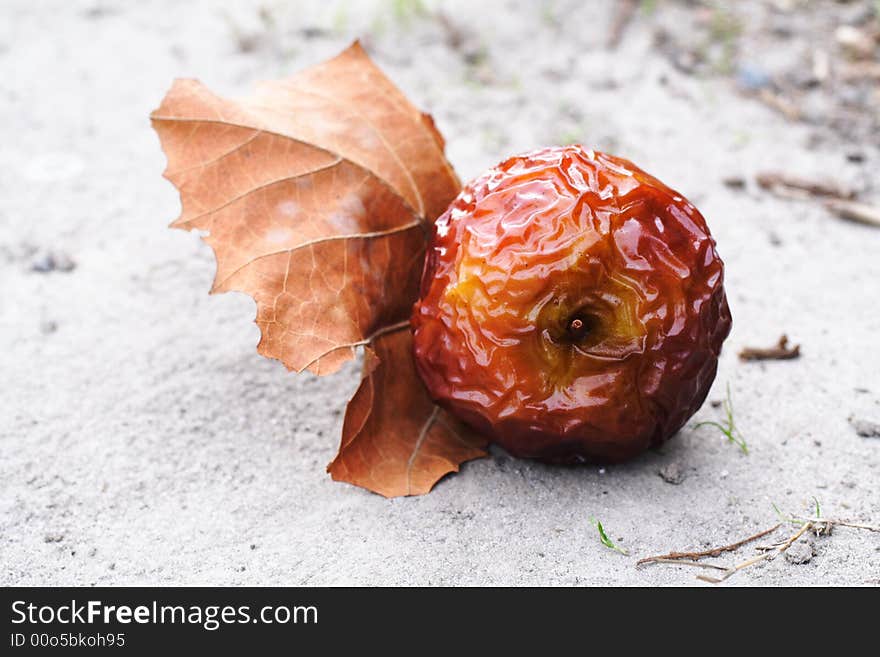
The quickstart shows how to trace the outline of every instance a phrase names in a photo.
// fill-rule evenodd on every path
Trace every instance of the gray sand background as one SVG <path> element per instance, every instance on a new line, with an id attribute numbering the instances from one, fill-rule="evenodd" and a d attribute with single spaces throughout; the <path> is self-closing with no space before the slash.
<path id="1" fill-rule="evenodd" d="M 847 418 L 880 421 L 880 229 L 840 221 L 814 200 L 782 199 L 756 187 L 753 176 L 766 168 L 834 178 L 879 203 L 878 92 L 836 102 L 824 83 L 799 95 L 808 117 L 799 122 L 741 91 L 742 79 L 810 71 L 812 53 L 822 47 L 838 62 L 835 25 L 862 20 L 874 3 L 728 2 L 738 22 L 731 37 L 706 8 L 675 2 L 644 3 L 613 52 L 605 48 L 613 2 L 304 3 L 53 2 L 6 0 L 0 11 L 0 583 L 10 585 L 118 584 L 397 585 L 691 585 L 700 571 L 680 566 L 635 567 L 636 558 L 675 549 L 701 549 L 745 537 L 776 522 L 774 507 L 807 514 L 816 497 L 826 515 L 880 523 L 880 438 L 859 437 Z M 260 78 L 279 77 L 334 54 L 357 37 L 414 102 L 434 114 L 462 180 L 510 154 L 548 144 L 577 141 L 630 158 L 690 198 L 707 217 L 727 266 L 727 285 L 734 321 L 710 400 L 721 400 L 729 383 L 738 424 L 752 452 L 746 457 L 710 428 L 686 428 L 666 446 L 624 466 L 561 468 L 512 459 L 499 450 L 444 480 L 428 496 L 390 500 L 331 480 L 323 470 L 336 451 L 346 400 L 358 384 L 357 364 L 327 378 L 293 374 L 255 354 L 254 302 L 242 295 L 208 296 L 214 257 L 196 235 L 165 229 L 179 211 L 177 192 L 161 176 L 165 161 L 147 118 L 175 77 L 198 77 L 220 94 L 244 94 Z M 803 565 L 781 558 L 735 575 L 728 585 L 879 584 L 880 534 L 840 528 L 814 542 L 815 555 Z M 770 346 L 783 332 L 802 347 L 803 357 L 788 362 L 741 363 L 735 354 L 744 346 Z M 693 61 L 657 39 L 662 26 L 683 44 L 711 41 Z M 603 547 L 588 517 L 599 518 L 629 558 Z M 50 250 L 75 262 L 73 271 L 38 272 Z M 657 471 L 674 464 L 686 475 L 678 485 L 665 482 Z M 721 411 L 707 403 L 693 421 L 721 419 Z M 746 179 L 744 190 L 724 185 L 728 175 Z M 718 562 L 731 563 L 755 554 L 747 549 Z"/>

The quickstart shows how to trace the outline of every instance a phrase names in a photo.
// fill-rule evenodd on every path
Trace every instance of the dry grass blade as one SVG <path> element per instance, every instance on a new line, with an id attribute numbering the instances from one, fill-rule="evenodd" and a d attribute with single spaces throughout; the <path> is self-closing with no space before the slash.
<path id="1" fill-rule="evenodd" d="M 772 191 L 777 191 L 781 189 L 792 189 L 802 191 L 814 196 L 822 196 L 840 199 L 851 199 L 855 197 L 855 191 L 832 181 L 810 179 L 784 172 L 771 171 L 757 174 L 756 180 L 760 187 Z"/>
<path id="2" fill-rule="evenodd" d="M 838 200 L 830 200 L 826 202 L 826 208 L 838 216 L 843 219 L 876 227 L 880 227 L 880 207 L 852 201 Z"/>
<path id="3" fill-rule="evenodd" d="M 614 49 L 618 47 L 629 24 L 632 20 L 635 14 L 638 4 L 637 0 L 619 0 L 613 16 L 607 39 L 606 46 L 609 49 Z"/>
<path id="4" fill-rule="evenodd" d="M 880 533 L 880 526 L 860 523 L 837 519 L 829 519 L 821 517 L 811 518 L 805 518 L 796 516 L 791 519 L 798 522 L 811 523 L 817 527 L 824 526 L 837 526 L 853 528 L 871 532 Z"/>

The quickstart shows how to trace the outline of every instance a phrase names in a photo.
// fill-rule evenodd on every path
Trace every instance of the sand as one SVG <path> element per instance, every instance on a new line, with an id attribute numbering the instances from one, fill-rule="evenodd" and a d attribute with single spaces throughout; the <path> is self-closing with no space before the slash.
<path id="1" fill-rule="evenodd" d="M 754 174 L 768 168 L 834 178 L 865 190 L 880 163 L 877 146 L 817 130 L 740 95 L 728 76 L 693 76 L 676 68 L 653 47 L 649 18 L 638 16 L 614 53 L 603 46 L 612 3 L 451 3 L 443 11 L 465 30 L 456 37 L 437 18 L 392 11 L 387 4 L 268 3 L 271 20 L 260 19 L 256 3 L 221 10 L 218 3 L 56 3 L 15 0 L 0 8 L 0 277 L 0 584 L 19 585 L 697 585 L 694 568 L 662 565 L 635 568 L 636 558 L 674 549 L 699 549 L 740 539 L 776 523 L 774 507 L 807 514 L 817 498 L 825 515 L 880 523 L 880 439 L 857 435 L 848 418 L 880 421 L 880 311 L 880 229 L 842 222 L 816 202 L 777 198 L 755 187 Z M 707 217 L 727 266 L 727 285 L 734 322 L 710 400 L 721 400 L 729 384 L 737 422 L 751 449 L 747 457 L 711 428 L 686 427 L 671 443 L 624 466 L 561 468 L 511 458 L 498 450 L 445 479 L 428 496 L 390 500 L 330 479 L 323 469 L 336 451 L 344 407 L 359 378 L 356 363 L 329 378 L 295 375 L 255 354 L 254 302 L 239 294 L 208 296 L 214 257 L 196 235 L 165 229 L 179 211 L 178 194 L 161 176 L 165 161 L 147 118 L 175 77 L 198 77 L 221 94 L 243 94 L 260 78 L 281 76 L 336 53 L 356 36 L 414 101 L 433 113 L 448 142 L 448 155 L 464 180 L 507 155 L 547 144 L 578 141 L 628 157 L 689 197 Z M 880 534 L 842 528 L 816 541 L 812 558 L 778 559 L 735 575 L 726 585 L 876 585 L 880 576 Z M 802 358 L 786 362 L 741 363 L 739 348 L 772 345 L 783 332 L 802 348 Z M 602 546 L 589 517 L 598 518 L 628 557 Z M 72 271 L 36 272 L 49 254 Z M 722 411 L 707 403 L 693 421 L 719 419 Z M 723 177 L 744 176 L 745 190 L 726 187 Z M 861 163 L 844 157 L 854 148 L 865 156 Z M 747 548 L 723 564 L 755 554 Z"/>

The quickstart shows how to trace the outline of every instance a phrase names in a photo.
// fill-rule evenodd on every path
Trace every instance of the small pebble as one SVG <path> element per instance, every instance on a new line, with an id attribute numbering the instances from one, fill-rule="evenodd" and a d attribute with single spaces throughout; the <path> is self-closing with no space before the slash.
<path id="1" fill-rule="evenodd" d="M 69 272 L 74 270 L 76 266 L 75 262 L 66 253 L 59 251 L 45 251 L 38 254 L 31 262 L 30 270 L 40 273 L 47 273 L 55 271 L 65 272 Z"/>
<path id="2" fill-rule="evenodd" d="M 786 21 L 778 20 L 771 23 L 770 30 L 776 36 L 786 39 L 791 37 L 794 33 L 790 25 L 788 25 Z"/>
<path id="3" fill-rule="evenodd" d="M 880 437 L 880 423 L 860 418 L 857 418 L 850 416 L 849 421 L 859 436 L 869 438 Z"/>
<path id="4" fill-rule="evenodd" d="M 739 87 L 748 91 L 755 91 L 766 88 L 772 85 L 772 80 L 769 74 L 765 71 L 757 67 L 748 65 L 743 65 L 738 69 L 736 77 Z"/>
<path id="5" fill-rule="evenodd" d="M 799 565 L 809 563 L 815 555 L 814 545 L 810 542 L 806 541 L 801 541 L 793 544 L 784 554 L 787 561 L 792 564 Z"/>
<path id="6" fill-rule="evenodd" d="M 658 473 L 661 478 L 666 482 L 673 485 L 678 485 L 684 480 L 685 474 L 678 462 L 672 462 L 663 467 Z"/>
<path id="7" fill-rule="evenodd" d="M 847 53 L 856 58 L 862 58 L 867 59 L 872 57 L 876 46 L 873 38 L 868 33 L 850 25 L 841 25 L 835 31 L 834 35 L 837 42 Z"/>

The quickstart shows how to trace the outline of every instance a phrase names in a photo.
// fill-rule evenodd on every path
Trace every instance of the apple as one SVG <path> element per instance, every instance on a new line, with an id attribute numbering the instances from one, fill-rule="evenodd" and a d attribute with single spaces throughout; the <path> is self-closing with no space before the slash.
<path id="1" fill-rule="evenodd" d="M 468 183 L 435 225 L 425 264 L 420 293 L 412 315 L 414 355 L 418 371 L 434 401 L 515 455 L 562 463 L 623 461 L 673 436 L 703 403 L 716 373 L 718 356 L 732 323 L 723 285 L 724 267 L 703 216 L 688 200 L 627 160 L 577 146 L 547 148 L 510 158 Z"/>

